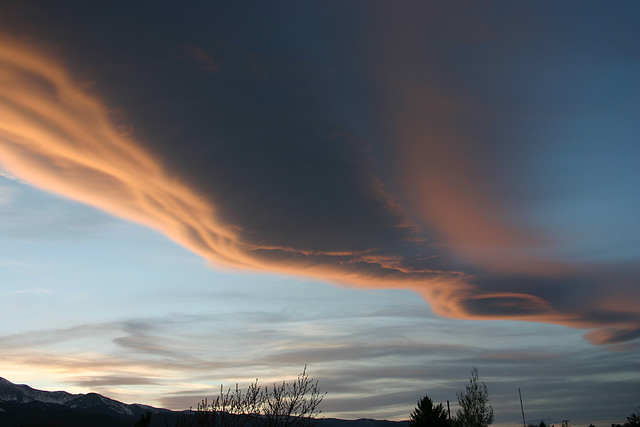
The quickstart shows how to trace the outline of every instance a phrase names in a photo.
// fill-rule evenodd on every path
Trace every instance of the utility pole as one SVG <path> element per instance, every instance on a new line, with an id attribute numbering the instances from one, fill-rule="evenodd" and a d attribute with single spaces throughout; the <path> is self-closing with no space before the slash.
<path id="1" fill-rule="evenodd" d="M 448 413 L 449 421 L 451 421 L 451 414 L 449 400 L 447 400 L 447 405 Z"/>
<path id="2" fill-rule="evenodd" d="M 518 389 L 519 391 L 520 402 L 521 408 L 523 424 L 523 427 L 526 427 L 526 423 L 525 418 L 523 406 L 521 392 L 520 388 Z"/>

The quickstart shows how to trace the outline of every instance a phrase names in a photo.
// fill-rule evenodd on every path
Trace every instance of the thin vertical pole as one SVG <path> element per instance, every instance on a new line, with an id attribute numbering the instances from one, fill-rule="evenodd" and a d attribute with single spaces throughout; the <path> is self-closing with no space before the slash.
<path id="1" fill-rule="evenodd" d="M 451 420 L 451 413 L 450 409 L 449 400 L 447 400 L 447 405 L 449 420 Z"/>
<path id="2" fill-rule="evenodd" d="M 519 393 L 521 408 L 523 424 L 523 427 L 526 427 L 526 423 L 525 418 L 523 406 L 521 392 L 520 387 L 519 389 Z"/>

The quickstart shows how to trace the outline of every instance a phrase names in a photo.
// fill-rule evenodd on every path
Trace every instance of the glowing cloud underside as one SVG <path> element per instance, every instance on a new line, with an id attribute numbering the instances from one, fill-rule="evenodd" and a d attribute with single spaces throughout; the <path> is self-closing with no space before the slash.
<path id="1" fill-rule="evenodd" d="M 374 286 L 391 286 L 397 281 L 405 282 L 403 269 L 392 267 L 397 279 L 377 279 L 364 272 L 351 271 L 347 274 L 326 264 L 302 262 L 294 257 L 305 258 L 312 254 L 296 248 L 273 247 L 242 241 L 235 230 L 216 221 L 215 209 L 206 198 L 170 176 L 155 158 L 113 124 L 107 107 L 78 88 L 60 65 L 15 43 L 0 40 L 0 160 L 6 169 L 39 187 L 91 205 L 117 216 L 140 223 L 160 231 L 175 241 L 216 264 L 242 268 L 279 271 L 353 283 L 365 282 Z M 313 255 L 329 258 L 349 259 L 350 264 L 374 264 L 383 268 L 394 263 L 393 257 L 383 257 L 351 252 L 329 253 L 313 253 Z M 430 283 L 437 284 L 451 281 L 448 273 L 432 271 Z M 291 255 L 280 261 L 265 257 L 264 253 L 287 253 Z M 262 258 L 255 255 L 251 251 L 262 254 Z"/>
<path id="2" fill-rule="evenodd" d="M 253 263 L 238 249 L 232 232 L 216 223 L 212 207 L 187 187 L 168 176 L 154 158 L 144 151 L 112 124 L 106 107 L 93 98 L 82 93 L 70 80 L 64 70 L 56 64 L 12 44 L 0 41 L 0 159 L 6 169 L 39 187 L 92 205 L 115 215 L 144 224 L 161 231 L 176 241 L 208 259 L 230 265 L 248 267 Z"/>
<path id="3" fill-rule="evenodd" d="M 584 328 L 605 327 L 588 336 L 594 343 L 610 343 L 635 338 L 640 327 L 637 313 L 633 309 L 620 316 L 611 316 L 615 310 L 604 309 L 595 317 L 590 314 L 590 305 L 570 310 L 557 305 L 543 294 L 532 291 L 537 285 L 522 287 L 516 292 L 509 288 L 509 278 L 502 278 L 503 286 L 496 286 L 492 278 L 471 276 L 444 268 L 441 263 L 413 265 L 398 254 L 364 251 L 314 252 L 297 248 L 253 242 L 236 229 L 227 226 L 216 218 L 215 202 L 173 178 L 156 158 L 113 124 L 106 106 L 80 90 L 60 65 L 12 41 L 0 40 L 0 161 L 4 168 L 39 187 L 91 205 L 112 214 L 153 228 L 206 259 L 219 265 L 303 275 L 337 282 L 370 287 L 401 287 L 417 291 L 429 301 L 436 313 L 451 317 L 486 319 L 496 318 L 549 322 Z M 423 243 L 407 240 L 407 245 L 415 248 Z"/>

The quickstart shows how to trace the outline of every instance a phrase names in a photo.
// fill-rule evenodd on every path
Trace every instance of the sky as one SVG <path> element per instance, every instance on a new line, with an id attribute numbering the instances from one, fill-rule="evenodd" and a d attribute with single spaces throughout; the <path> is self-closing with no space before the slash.
<path id="1" fill-rule="evenodd" d="M 115 399 L 177 409 L 192 407 L 224 386 L 293 379 L 304 367 L 327 394 L 321 409 L 327 417 L 405 420 L 422 395 L 457 407 L 456 391 L 463 389 L 475 365 L 487 385 L 498 425 L 521 425 L 520 388 L 527 422 L 581 425 L 621 422 L 640 406 L 640 229 L 636 215 L 640 207 L 640 40 L 637 36 L 640 6 L 637 2 L 281 1 L 268 2 L 70 1 L 63 5 L 37 0 L 4 0 L 0 10 L 0 377 L 40 389 L 101 393 Z"/>

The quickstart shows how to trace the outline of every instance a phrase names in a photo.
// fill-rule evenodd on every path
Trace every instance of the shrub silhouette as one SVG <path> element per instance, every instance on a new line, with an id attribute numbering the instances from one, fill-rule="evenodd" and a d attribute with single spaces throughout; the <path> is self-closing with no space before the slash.
<path id="1" fill-rule="evenodd" d="M 146 413 L 141 415 L 139 420 L 134 424 L 134 427 L 146 427 L 150 426 L 152 413 L 148 411 Z"/>
<path id="2" fill-rule="evenodd" d="M 640 427 L 640 407 L 639 407 L 637 413 L 633 413 L 629 416 L 627 417 L 627 421 L 624 425 L 624 427 Z"/>

